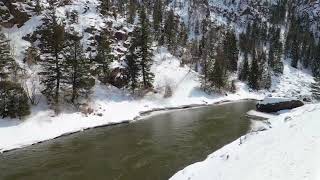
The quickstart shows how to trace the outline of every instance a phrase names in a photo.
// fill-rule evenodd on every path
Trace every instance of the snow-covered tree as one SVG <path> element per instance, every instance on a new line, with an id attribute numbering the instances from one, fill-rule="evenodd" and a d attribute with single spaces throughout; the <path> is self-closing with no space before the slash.
<path id="1" fill-rule="evenodd" d="M 48 99 L 50 103 L 59 104 L 60 94 L 62 83 L 63 73 L 62 69 L 63 67 L 63 63 L 65 63 L 65 59 L 63 55 L 64 42 L 65 30 L 63 25 L 59 23 L 55 13 L 55 4 L 51 3 L 49 8 L 43 19 L 42 19 L 44 23 L 42 27 L 40 27 L 41 35 L 41 61 L 40 63 L 42 67 L 40 72 L 39 72 L 41 84 L 44 86 L 43 93 Z"/>
<path id="2" fill-rule="evenodd" d="M 112 51 L 111 45 L 112 41 L 111 40 L 110 33 L 108 30 L 104 30 L 101 35 L 101 37 L 98 42 L 97 52 L 97 56 L 95 58 L 96 68 L 97 72 L 96 72 L 100 81 L 103 83 L 107 83 L 110 76 L 110 65 L 115 59 L 116 58 Z"/>
<path id="3" fill-rule="evenodd" d="M 87 97 L 95 83 L 95 81 L 90 72 L 91 65 L 89 59 L 85 57 L 82 45 L 80 41 L 83 38 L 75 34 L 68 34 L 66 40 L 67 47 L 64 49 L 65 53 L 64 54 L 66 61 L 63 65 L 64 77 L 64 82 L 66 85 L 64 89 L 65 93 L 69 98 L 70 102 L 74 104 L 74 105 L 78 105 L 78 99 L 81 97 Z"/>

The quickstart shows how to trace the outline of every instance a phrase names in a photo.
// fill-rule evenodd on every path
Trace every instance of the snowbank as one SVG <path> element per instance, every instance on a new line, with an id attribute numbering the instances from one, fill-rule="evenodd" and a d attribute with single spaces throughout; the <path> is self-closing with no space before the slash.
<path id="1" fill-rule="evenodd" d="M 254 110 L 249 110 L 251 111 L 247 112 L 247 115 L 251 117 L 255 117 L 264 119 L 268 119 L 276 117 L 276 115 L 268 113 L 259 112 Z"/>
<path id="2" fill-rule="evenodd" d="M 297 100 L 297 98 L 287 98 L 275 97 L 269 98 L 271 97 L 266 97 L 268 98 L 264 98 L 261 102 L 260 100 L 259 104 L 267 105 L 265 104 L 273 104 L 277 103 L 286 102 L 294 100 Z"/>
<path id="3" fill-rule="evenodd" d="M 243 143 L 237 140 L 208 156 L 206 160 L 194 164 L 189 166 L 175 174 L 170 180 L 220 180 L 232 180 L 236 179 L 253 180 L 282 180 L 286 179 L 295 180 L 299 180 L 303 179 L 314 180 L 320 179 L 320 168 L 319 164 L 320 160 L 320 131 L 316 128 L 320 126 L 320 104 L 315 105 L 307 105 L 293 110 L 270 119 L 273 128 L 262 132 L 249 134 L 241 138 Z"/>

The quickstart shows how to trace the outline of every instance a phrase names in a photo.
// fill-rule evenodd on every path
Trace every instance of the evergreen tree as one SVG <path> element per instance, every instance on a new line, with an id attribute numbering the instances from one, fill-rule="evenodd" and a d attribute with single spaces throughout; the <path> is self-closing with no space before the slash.
<path id="1" fill-rule="evenodd" d="M 151 37 L 149 27 L 149 23 L 148 18 L 146 14 L 145 9 L 143 6 L 140 11 L 138 28 L 139 28 L 138 32 L 139 32 L 137 40 L 139 41 L 139 44 L 138 55 L 141 60 L 140 61 L 141 69 L 142 73 L 143 85 L 145 89 L 152 87 L 153 79 L 154 79 L 154 75 L 150 70 L 152 63 L 152 55 L 153 57 L 151 46 Z"/>
<path id="2" fill-rule="evenodd" d="M 36 0 L 35 11 L 37 14 L 37 15 L 41 15 L 40 14 L 42 10 L 41 3 L 40 5 L 40 0 Z"/>
<path id="3" fill-rule="evenodd" d="M 211 59 L 211 63 L 214 62 L 211 67 L 209 71 L 209 75 L 208 80 L 210 84 L 211 87 L 213 87 L 220 92 L 222 89 L 226 87 L 228 77 L 226 73 L 226 67 L 224 61 L 223 51 L 222 49 L 218 49 L 217 53 L 214 58 L 214 60 Z"/>
<path id="4" fill-rule="evenodd" d="M 108 15 L 108 14 L 110 10 L 111 4 L 110 0 L 101 0 L 100 9 L 101 14 L 104 15 Z"/>
<path id="5" fill-rule="evenodd" d="M 270 44 L 270 47 L 268 63 L 269 65 L 276 74 L 281 74 L 283 71 L 283 64 L 281 60 L 282 59 L 283 49 L 282 44 L 280 40 L 280 30 L 279 28 L 275 30 L 271 30 L 272 36 Z"/>
<path id="6" fill-rule="evenodd" d="M 248 80 L 248 77 L 250 69 L 248 59 L 248 53 L 245 53 L 244 56 L 243 62 L 242 66 L 240 70 L 239 78 L 241 81 L 245 81 Z"/>
<path id="7" fill-rule="evenodd" d="M 65 94 L 72 96 L 70 98 L 70 102 L 77 106 L 77 101 L 79 97 L 87 97 L 92 87 L 94 86 L 95 82 L 90 72 L 90 64 L 89 59 L 86 58 L 80 40 L 83 38 L 73 34 L 67 34 L 67 48 L 65 48 L 66 63 L 62 65 L 64 66 L 63 70 L 65 71 L 65 82 L 67 86 L 64 90 L 68 93 Z"/>
<path id="8" fill-rule="evenodd" d="M 188 32 L 186 27 L 183 21 L 181 22 L 179 28 L 180 26 L 179 33 L 178 44 L 183 47 L 185 47 L 188 41 Z"/>
<path id="9" fill-rule="evenodd" d="M 226 38 L 223 45 L 224 47 L 225 59 L 226 59 L 228 63 L 227 68 L 232 72 L 233 72 L 237 71 L 238 55 L 239 51 L 237 45 L 237 40 L 234 32 L 229 32 L 226 34 Z"/>
<path id="10" fill-rule="evenodd" d="M 132 24 L 133 24 L 136 16 L 136 1 L 134 0 L 129 0 L 128 11 L 128 22 Z"/>
<path id="11" fill-rule="evenodd" d="M 153 27 L 155 34 L 156 35 L 161 32 L 161 27 L 163 16 L 162 10 L 163 6 L 162 4 L 162 0 L 155 0 L 155 2 L 153 8 Z"/>
<path id="12" fill-rule="evenodd" d="M 252 61 L 250 69 L 250 75 L 249 73 L 248 79 L 249 87 L 253 89 L 258 90 L 260 88 L 259 85 L 259 81 L 261 76 L 260 73 L 259 65 L 257 57 L 254 54 L 252 60 Z"/>
<path id="13" fill-rule="evenodd" d="M 134 95 L 136 89 L 139 87 L 139 80 L 140 64 L 139 59 L 136 54 L 136 49 L 135 44 L 132 43 L 128 53 L 126 56 L 126 68 L 128 83 L 128 85 Z"/>
<path id="14" fill-rule="evenodd" d="M 165 21 L 164 28 L 165 42 L 168 44 L 169 50 L 173 50 L 175 48 L 176 38 L 176 27 L 175 16 L 173 10 L 170 10 L 168 13 L 168 14 Z"/>
<path id="15" fill-rule="evenodd" d="M 0 81 L 0 116 L 3 118 L 7 117 L 14 118 L 20 118 L 26 116 L 30 114 L 30 108 L 27 94 L 26 93 L 19 83 L 15 83 L 10 81 Z"/>
<path id="16" fill-rule="evenodd" d="M 20 83 L 15 83 L 11 81 L 16 81 L 16 79 L 9 80 L 10 75 L 15 75 L 18 68 L 18 66 L 13 58 L 10 53 L 10 44 L 9 42 L 3 33 L 1 33 L 1 25 L 0 28 L 0 117 L 4 118 L 7 117 L 13 118 L 22 117 L 30 114 L 30 110 L 28 98 L 25 91 L 21 86 Z"/>
<path id="17" fill-rule="evenodd" d="M 63 77 L 62 71 L 62 67 L 65 60 L 63 55 L 64 41 L 64 26 L 59 24 L 56 17 L 55 12 L 55 4 L 51 3 L 47 13 L 42 20 L 44 21 L 43 26 L 40 30 L 42 34 L 41 44 L 42 42 L 41 55 L 42 53 L 41 64 L 42 68 L 40 72 L 39 72 L 41 84 L 44 86 L 44 90 L 42 92 L 48 99 L 52 103 L 58 106 L 59 101 L 62 82 L 61 81 Z"/>
<path id="18" fill-rule="evenodd" d="M 316 77 L 320 77 L 320 42 L 318 42 L 318 43 L 314 48 L 313 52 L 314 56 L 313 54 L 313 59 L 311 68 L 314 76 Z"/>
<path id="19" fill-rule="evenodd" d="M 15 64 L 15 62 L 10 53 L 10 45 L 9 41 L 1 31 L 1 25 L 0 27 L 0 80 L 6 79 L 11 72 L 12 74 L 12 70 L 14 70 Z"/>
<path id="20" fill-rule="evenodd" d="M 102 32 L 101 38 L 98 43 L 97 51 L 97 55 L 95 59 L 96 64 L 97 68 L 97 73 L 99 80 L 103 83 L 107 83 L 110 75 L 110 64 L 115 60 L 115 56 L 112 53 L 111 42 L 109 33 L 111 33 L 109 31 L 105 30 L 106 31 Z"/>
<path id="21" fill-rule="evenodd" d="M 315 77 L 314 80 L 315 82 L 311 84 L 311 88 L 312 96 L 313 98 L 319 101 L 320 99 L 320 77 L 318 76 L 319 77 Z"/>
<path id="22" fill-rule="evenodd" d="M 296 36 L 293 40 L 292 46 L 291 49 L 291 54 L 292 58 L 291 65 L 292 67 L 297 68 L 300 56 L 300 43 L 297 38 Z"/>

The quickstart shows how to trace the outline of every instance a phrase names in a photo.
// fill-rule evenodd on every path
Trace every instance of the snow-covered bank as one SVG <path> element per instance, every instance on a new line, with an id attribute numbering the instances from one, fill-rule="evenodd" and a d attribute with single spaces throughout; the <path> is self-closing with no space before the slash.
<path id="1" fill-rule="evenodd" d="M 55 117 L 52 111 L 37 107 L 33 109 L 32 114 L 24 121 L 11 120 L 7 119 L 0 121 L 0 150 L 1 152 L 23 147 L 40 142 L 58 137 L 62 135 L 71 133 L 94 127 L 118 123 L 132 121 L 141 115 L 139 113 L 156 109 L 178 107 L 193 104 L 210 104 L 222 101 L 232 101 L 242 99 L 262 99 L 263 95 L 248 92 L 242 83 L 238 83 L 239 89 L 238 94 L 231 94 L 227 96 L 221 95 L 208 95 L 200 89 L 200 81 L 198 75 L 187 66 L 180 66 L 180 61 L 172 56 L 163 49 L 155 57 L 155 62 L 151 70 L 156 74 L 154 85 L 157 92 L 148 94 L 142 99 L 136 99 L 129 95 L 125 92 L 114 87 L 109 86 L 97 85 L 94 89 L 90 106 L 95 112 L 86 116 L 81 113 L 71 113 L 65 112 Z M 165 87 L 168 86 L 172 87 L 173 95 L 169 98 L 163 98 Z"/>
<path id="2" fill-rule="evenodd" d="M 209 95 L 203 92 L 200 88 L 200 82 L 198 74 L 186 66 L 181 66 L 180 61 L 162 49 L 161 51 L 157 52 L 154 58 L 155 62 L 151 70 L 156 74 L 154 84 L 155 88 L 158 93 L 151 93 L 140 99 L 133 98 L 125 92 L 114 87 L 98 85 L 94 88 L 90 106 L 95 111 L 87 116 L 81 113 L 70 113 L 66 112 L 54 117 L 53 112 L 44 108 L 35 107 L 32 113 L 25 121 L 19 121 L 6 119 L 0 121 L 0 150 L 1 152 L 23 147 L 40 142 L 58 137 L 62 135 L 80 131 L 89 128 L 111 124 L 131 121 L 140 116 L 141 112 L 157 109 L 177 107 L 193 104 L 211 104 L 223 101 L 232 101 L 244 99 L 260 99 L 273 94 L 265 91 L 257 93 L 250 92 L 245 84 L 240 82 L 237 83 L 238 90 L 236 94 L 220 95 Z M 172 87 L 173 95 L 169 98 L 163 98 L 166 85 Z M 298 81 L 309 82 L 313 78 L 304 73 Z M 289 87 L 286 83 L 280 83 L 276 85 L 280 91 Z M 289 71 L 293 75 L 292 81 L 287 80 L 291 85 L 296 83 L 299 77 L 295 77 L 293 73 Z M 278 96 L 286 96 L 278 91 L 273 92 Z M 286 94 L 291 90 L 287 89 Z M 298 88 L 302 85 L 297 84 Z M 283 76 L 290 76 L 285 74 Z"/>
<path id="3" fill-rule="evenodd" d="M 180 171 L 173 176 L 171 180 L 224 180 L 244 179 L 245 180 L 275 180 L 277 179 L 282 180 L 286 179 L 295 180 L 299 180 L 303 179 L 314 180 L 320 179 L 320 156 L 317 155 L 320 153 L 320 131 L 316 128 L 320 126 L 320 104 L 314 105 L 307 105 L 290 111 L 270 119 L 272 125 L 271 129 L 262 132 L 249 134 L 241 138 L 242 144 L 237 140 L 227 145 L 219 150 L 208 156 L 206 160 L 191 165 Z"/>

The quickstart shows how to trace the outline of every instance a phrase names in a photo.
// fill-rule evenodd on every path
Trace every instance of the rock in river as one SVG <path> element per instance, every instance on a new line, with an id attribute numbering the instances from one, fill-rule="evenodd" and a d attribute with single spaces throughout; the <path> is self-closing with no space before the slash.
<path id="1" fill-rule="evenodd" d="M 256 107 L 258 111 L 263 112 L 270 113 L 288 109 L 293 109 L 304 105 L 305 104 L 301 101 L 296 99 L 276 98 L 267 98 L 262 101 L 257 103 Z"/>

